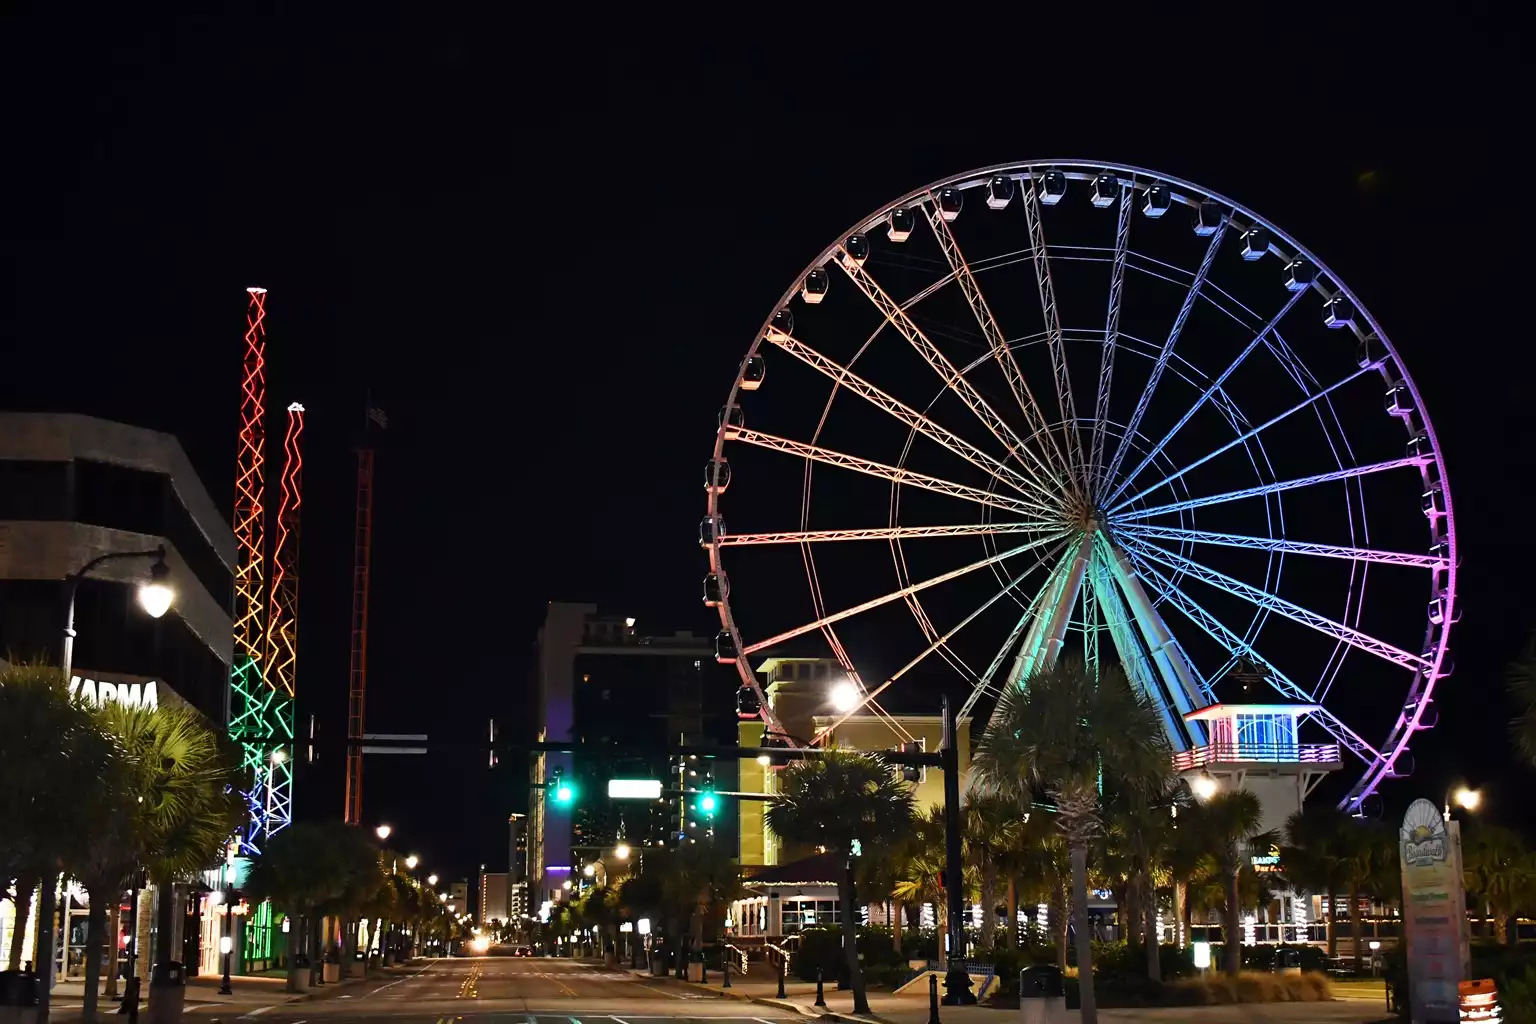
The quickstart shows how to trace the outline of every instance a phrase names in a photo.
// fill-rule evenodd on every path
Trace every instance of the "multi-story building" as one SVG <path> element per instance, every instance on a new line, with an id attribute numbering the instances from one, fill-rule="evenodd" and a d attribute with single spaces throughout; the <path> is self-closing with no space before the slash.
<path id="1" fill-rule="evenodd" d="M 574 741 L 577 755 L 551 753 L 535 758 L 530 799 L 528 876 L 530 913 L 558 898 L 564 884 L 584 864 L 623 843 L 632 847 L 681 842 L 702 835 L 707 826 L 686 813 L 697 793 L 666 793 L 661 802 L 608 799 L 607 790 L 610 779 L 645 779 L 661 781 L 664 789 L 696 790 L 703 775 L 679 777 L 677 764 L 665 752 L 669 744 L 733 746 L 735 677 L 715 660 L 712 639 L 686 632 L 652 636 L 637 630 L 635 618 L 600 615 L 595 605 L 551 602 L 539 638 L 539 708 L 542 739 Z M 722 758 L 712 768 L 714 785 L 725 792 L 735 788 L 736 761 Z M 575 798 L 566 806 L 551 799 L 547 787 L 557 774 L 574 785 Z M 716 814 L 717 838 L 735 850 L 734 816 L 723 811 Z"/>
<path id="2" fill-rule="evenodd" d="M 834 658 L 771 656 L 755 667 L 776 718 L 792 743 L 808 743 L 825 730 L 830 730 L 830 742 L 846 750 L 889 751 L 915 741 L 923 750 L 936 751 L 942 746 L 943 723 L 940 715 L 896 714 L 888 717 L 862 713 L 846 716 L 835 714 L 831 704 L 834 688 L 846 678 Z M 815 854 L 814 850 L 785 850 L 763 821 L 764 801 L 743 799 L 737 807 L 741 861 L 743 867 L 780 865 Z M 919 812 L 943 805 L 943 770 L 924 767 L 911 785 Z M 779 766 L 748 761 L 741 765 L 740 788 L 743 793 L 776 793 Z M 961 780 L 967 776 L 970 759 L 970 718 L 957 720 L 957 742 Z M 756 719 L 741 721 L 738 732 L 741 747 L 762 746 L 764 725 Z"/>
<path id="3" fill-rule="evenodd" d="M 505 872 L 487 872 L 482 864 L 479 879 L 478 903 L 476 913 L 477 922 L 482 926 L 488 926 L 494 921 L 506 922 L 510 916 L 509 874 Z"/>
<path id="4" fill-rule="evenodd" d="M 216 507 L 176 439 L 166 434 L 80 415 L 0 413 L 0 658 L 60 661 L 66 578 L 102 554 L 163 549 L 175 599 L 163 618 L 149 618 L 134 601 L 135 586 L 149 578 L 154 558 L 123 558 L 103 562 L 76 587 L 72 685 L 85 699 L 130 701 L 145 706 L 190 705 L 221 733 L 227 723 L 233 630 L 230 614 L 237 546 L 227 516 Z M 150 958 L 163 940 L 176 951 L 166 958 L 197 965 L 201 938 L 195 916 L 182 935 L 151 935 L 150 895 L 143 902 L 139 948 Z M 0 948 L 9 948 L 14 912 L 11 900 L 0 902 Z M 83 916 L 83 893 L 72 893 L 66 914 Z M 30 937 L 23 958 L 32 959 Z"/>

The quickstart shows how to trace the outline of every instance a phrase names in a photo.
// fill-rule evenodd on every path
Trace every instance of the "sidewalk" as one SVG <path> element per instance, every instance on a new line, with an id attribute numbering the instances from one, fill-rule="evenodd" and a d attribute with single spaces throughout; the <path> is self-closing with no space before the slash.
<path id="1" fill-rule="evenodd" d="M 871 1015 L 867 1018 L 852 1014 L 852 991 L 837 991 L 834 984 L 824 986 L 826 1008 L 814 1007 L 816 985 L 792 979 L 786 981 L 786 999 L 777 999 L 777 981 L 732 974 L 732 989 L 724 990 L 719 972 L 711 972 L 708 985 L 652 977 L 647 971 L 630 969 L 635 975 L 729 998 L 737 998 L 794 1012 L 804 1016 L 829 1020 L 859 1022 L 872 1019 L 887 1024 L 928 1024 L 930 1011 L 926 993 L 900 996 L 885 992 L 870 992 Z M 1389 1019 L 1381 1005 L 1350 999 L 1323 1003 L 1291 1003 L 1198 1007 L 1099 1009 L 1099 1019 L 1104 1022 L 1157 1021 L 1166 1024 L 1372 1024 Z M 1017 1024 L 1021 1011 L 980 1006 L 939 1006 L 940 1024 Z M 1069 1010 L 1063 1024 L 1077 1024 L 1080 1014 Z"/>
<path id="2" fill-rule="evenodd" d="M 361 971 L 337 983 L 314 987 L 304 993 L 286 992 L 286 977 L 280 974 L 231 977 L 231 995 L 219 994 L 223 978 L 218 975 L 201 975 L 187 979 L 186 987 L 186 1005 L 189 1009 L 200 1006 L 239 1005 L 242 1009 L 275 1006 L 287 1003 L 329 998 L 329 994 L 369 980 L 377 980 L 410 968 L 408 963 L 375 970 L 365 976 Z M 54 987 L 51 999 L 51 1017 L 56 1016 L 60 1010 L 71 1017 L 82 1008 L 85 986 L 81 978 L 61 981 Z M 118 1000 L 101 996 L 100 1013 L 105 1016 L 116 1012 Z M 148 988 L 146 982 L 141 989 L 141 1008 L 147 1004 Z M 119 981 L 119 993 L 124 984 Z"/>

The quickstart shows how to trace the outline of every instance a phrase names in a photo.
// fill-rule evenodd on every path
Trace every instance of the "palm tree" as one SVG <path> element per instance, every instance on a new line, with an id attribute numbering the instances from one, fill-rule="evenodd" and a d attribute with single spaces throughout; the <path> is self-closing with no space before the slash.
<path id="1" fill-rule="evenodd" d="M 1516 941 L 1515 916 L 1536 872 L 1536 866 L 1522 836 L 1510 829 L 1480 823 L 1468 830 L 1464 868 L 1466 889 L 1480 896 L 1493 918 L 1505 928 L 1505 941 L 1512 946 Z"/>
<path id="2" fill-rule="evenodd" d="M 1364 960 L 1364 942 L 1361 925 L 1360 906 L 1362 891 L 1368 891 L 1383 878 L 1385 865 L 1396 862 L 1397 840 L 1393 827 L 1379 821 L 1351 818 L 1344 845 L 1341 867 L 1348 890 L 1353 966 L 1357 976 L 1362 972 Z"/>
<path id="3" fill-rule="evenodd" d="M 945 897 L 943 877 L 945 864 L 944 819 L 942 807 L 931 807 L 925 813 L 915 816 L 908 834 L 895 846 L 899 853 L 897 864 L 901 877 L 893 887 L 892 894 L 899 904 L 934 904 L 937 909 L 935 917 L 938 935 L 945 935 L 947 928 L 947 903 Z M 947 965 L 947 955 L 941 938 L 939 945 L 939 961 L 941 969 Z"/>
<path id="4" fill-rule="evenodd" d="M 9 957 L 9 968 L 18 970 L 33 889 L 40 891 L 35 921 L 53 922 L 56 911 L 56 879 L 68 856 L 86 843 L 101 816 L 111 804 L 118 784 L 111 778 L 115 752 L 87 706 L 70 695 L 62 671 L 44 664 L 0 664 L 0 780 L 0 823 L 0 884 L 15 888 L 16 922 Z M 52 927 L 41 929 L 37 961 L 45 964 L 53 953 Z M 47 1016 L 50 992 L 43 986 L 40 1009 Z"/>
<path id="5" fill-rule="evenodd" d="M 1160 938 L 1157 929 L 1158 900 L 1157 881 L 1172 853 L 1172 846 L 1178 838 L 1176 814 L 1181 805 L 1188 807 L 1188 788 L 1174 773 L 1170 762 L 1167 774 L 1160 783 L 1149 789 L 1122 794 L 1109 808 L 1108 830 L 1115 846 L 1125 859 L 1126 874 L 1127 942 L 1134 944 L 1134 936 L 1141 935 L 1149 980 L 1161 981 Z"/>
<path id="6" fill-rule="evenodd" d="M 227 841 L 244 814 L 237 795 L 230 792 L 236 776 L 232 754 L 200 715 L 188 708 L 167 707 L 154 710 L 109 702 L 95 711 L 96 723 L 116 752 L 107 799 L 90 837 L 65 860 L 91 893 L 86 942 L 84 1020 L 94 1021 L 102 950 L 106 937 L 106 904 L 116 902 L 129 876 L 144 868 L 160 890 L 160 935 L 171 935 L 172 887 L 187 876 L 217 863 Z"/>
<path id="7" fill-rule="evenodd" d="M 844 861 L 839 887 L 845 957 L 854 994 L 854 1013 L 870 1013 L 864 977 L 857 957 L 855 903 L 855 851 L 860 848 L 864 856 L 885 857 L 894 840 L 908 830 L 915 815 L 912 792 L 894 776 L 889 765 L 877 755 L 829 750 L 825 756 L 792 764 L 781 773 L 781 798 L 767 807 L 764 819 L 775 834 L 786 841 L 823 847 Z"/>
<path id="8" fill-rule="evenodd" d="M 1266 835 L 1262 827 L 1262 807 L 1257 796 L 1248 790 L 1228 789 L 1216 794 L 1199 806 L 1193 817 L 1195 829 L 1203 838 L 1208 850 L 1218 866 L 1225 889 L 1223 924 L 1225 972 L 1234 976 L 1241 971 L 1240 911 L 1243 904 L 1239 887 L 1239 875 L 1245 863 L 1244 853 L 1253 843 L 1267 847 Z"/>
<path id="9" fill-rule="evenodd" d="M 991 788 L 1024 799 L 1042 799 L 1055 805 L 1058 825 L 1066 837 L 1070 857 L 1082 1021 L 1092 1024 L 1097 1020 L 1092 973 L 1092 953 L 1087 911 L 1087 858 L 1089 846 L 1102 827 L 1099 782 L 1127 791 L 1150 790 L 1167 777 L 1170 750 L 1157 712 L 1146 697 L 1134 691 L 1119 667 L 1105 666 L 1096 678 L 1077 660 L 1067 660 L 1030 676 L 1020 687 L 1006 689 L 979 744 L 975 760 L 979 773 Z"/>
<path id="10" fill-rule="evenodd" d="M 978 794 L 967 801 L 962 811 L 966 858 L 974 864 L 980 877 L 981 903 L 984 913 L 980 941 L 980 949 L 989 952 L 995 947 L 999 874 L 1022 823 L 1017 802 L 1001 793 Z"/>
<path id="11" fill-rule="evenodd" d="M 1339 890 L 1348 886 L 1345 863 L 1351 855 L 1350 846 L 1351 829 L 1354 823 L 1349 815 L 1330 804 L 1314 803 L 1291 815 L 1284 828 L 1289 844 L 1282 848 L 1281 858 L 1289 880 L 1312 891 L 1326 893 L 1329 909 L 1326 926 L 1329 961 L 1337 956 L 1337 930 L 1335 923 Z"/>
<path id="12" fill-rule="evenodd" d="M 246 891 L 257 901 L 270 900 L 276 908 L 302 924 L 304 932 L 294 931 L 295 952 L 307 952 L 314 958 L 311 941 L 318 924 L 318 908 L 342 897 L 347 881 L 345 867 L 338 853 L 341 844 L 337 831 L 349 827 L 336 822 L 293 823 L 270 838 L 253 865 L 246 881 Z M 300 992 L 298 970 L 289 969 L 287 992 Z"/>
<path id="13" fill-rule="evenodd" d="M 1522 651 L 1506 670 L 1506 684 L 1509 695 L 1516 705 L 1518 715 L 1509 723 L 1510 735 L 1516 748 L 1527 761 L 1536 764 L 1536 637 L 1533 637 Z"/>

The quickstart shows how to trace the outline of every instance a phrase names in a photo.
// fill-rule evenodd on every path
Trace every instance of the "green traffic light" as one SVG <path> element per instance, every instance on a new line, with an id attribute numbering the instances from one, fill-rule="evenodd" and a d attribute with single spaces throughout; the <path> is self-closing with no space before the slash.
<path id="1" fill-rule="evenodd" d="M 715 811 L 717 807 L 717 799 L 714 793 L 710 792 L 706 792 L 701 796 L 700 803 L 701 810 L 707 815 L 712 815 Z"/>
<path id="2" fill-rule="evenodd" d="M 562 804 L 567 804 L 572 802 L 575 793 L 569 784 L 563 783 L 557 787 L 555 794 L 556 802 Z"/>

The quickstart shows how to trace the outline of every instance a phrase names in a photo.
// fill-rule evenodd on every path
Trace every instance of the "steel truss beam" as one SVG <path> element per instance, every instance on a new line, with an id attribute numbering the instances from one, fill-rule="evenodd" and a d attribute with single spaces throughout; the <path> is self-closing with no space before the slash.
<path id="1" fill-rule="evenodd" d="M 1029 453 L 1048 475 L 1063 483 L 1070 479 L 1070 471 L 1054 435 L 1049 431 L 1044 415 L 1015 359 L 1011 347 L 997 324 L 983 293 L 948 224 L 940 214 L 935 197 L 931 194 L 925 207 L 931 229 L 981 329 L 995 360 L 1002 371 L 1023 414 L 1029 434 L 1047 439 L 1047 465 L 1029 448 Z"/>
<path id="2" fill-rule="evenodd" d="M 1186 739 L 1176 749 L 1187 749 L 1188 739 L 1197 745 L 1203 744 L 1204 730 L 1199 723 L 1183 722 L 1183 716 L 1215 701 L 1209 684 L 1195 671 L 1182 647 L 1166 626 L 1119 547 L 1101 534 L 1099 552 L 1107 573 L 1121 592 L 1161 680 L 1164 692 L 1178 711 Z"/>
<path id="3" fill-rule="evenodd" d="M 905 338 L 939 376 L 944 386 L 956 394 L 1020 465 L 1049 492 L 1050 477 L 1042 479 L 1033 465 L 1020 454 L 1027 451 L 1027 445 L 995 411 L 943 353 L 910 318 L 903 307 L 884 292 L 870 274 L 841 247 L 836 263 L 890 324 Z M 1038 456 L 1033 456 L 1032 461 L 1038 463 Z"/>
<path id="4" fill-rule="evenodd" d="M 1086 491 L 1096 499 L 1103 482 L 1101 475 L 1105 435 L 1104 426 L 1108 420 L 1115 352 L 1122 304 L 1129 233 L 1134 192 L 1128 184 L 1122 183 L 1119 189 L 1115 252 L 1111 267 L 1111 275 L 1105 331 L 1101 352 L 1101 363 L 1095 405 L 1095 417 L 1091 435 L 1091 444 Z"/>
<path id="5" fill-rule="evenodd" d="M 1117 527 L 1123 526 L 1127 520 L 1138 520 L 1210 505 L 1281 492 L 1410 466 L 1418 468 L 1431 459 L 1410 457 L 1331 471 L 1306 477 L 1298 478 L 1156 506 L 1115 512 L 1110 520 Z"/>
<path id="6" fill-rule="evenodd" d="M 1282 307 L 1249 342 L 1162 438 L 1147 453 L 1131 472 L 1123 478 L 1102 504 L 1108 505 L 1116 501 L 1119 497 L 1178 433 L 1208 400 L 1221 390 L 1226 381 L 1242 364 L 1253 351 L 1262 344 L 1267 334 L 1272 331 L 1295 304 L 1303 293 L 1294 291 Z"/>
<path id="7" fill-rule="evenodd" d="M 1123 537 L 1127 549 L 1245 600 L 1259 608 L 1274 612 L 1317 631 L 1407 669 L 1416 671 L 1429 665 L 1424 658 L 1373 637 L 1189 559 L 1130 536 Z"/>
<path id="8" fill-rule="evenodd" d="M 1137 538 L 1173 540 L 1266 551 L 1303 554 L 1334 558 L 1437 569 L 1445 568 L 1449 561 L 1443 557 L 1347 546 L 1336 546 L 1273 538 L 1211 532 L 1135 523 L 1117 526 L 1117 531 Z"/>
<path id="9" fill-rule="evenodd" d="M 1122 665 L 1131 681 L 1157 710 L 1172 749 L 1184 750 L 1188 743 L 1188 734 L 1182 721 L 1175 718 L 1166 695 L 1166 689 L 1161 683 L 1144 640 L 1137 631 L 1116 587 L 1104 558 L 1096 557 L 1093 564 L 1094 583 L 1113 643 Z"/>
<path id="10" fill-rule="evenodd" d="M 1224 217 L 1206 249 L 1199 267 L 1185 294 L 1181 307 L 1154 363 L 1148 383 L 1138 398 L 1137 405 L 1120 439 L 1110 464 L 1103 477 L 1102 486 L 1113 486 L 1120 468 L 1150 404 L 1158 384 L 1172 356 L 1178 340 L 1198 299 L 1200 291 L 1209 275 L 1216 254 L 1224 237 L 1229 221 Z"/>
<path id="11" fill-rule="evenodd" d="M 966 626 L 973 621 L 999 600 L 1015 590 L 1032 573 L 1061 550 L 1065 542 L 1050 551 L 1041 553 L 1032 565 L 1021 573 L 946 633 L 932 641 L 929 646 L 898 670 L 882 684 L 864 695 L 858 705 L 818 732 L 811 742 L 816 744 L 859 710 L 937 650 L 946 644 Z"/>
<path id="12" fill-rule="evenodd" d="M 719 542 L 721 547 L 872 540 L 893 540 L 958 536 L 991 536 L 1038 532 L 1055 526 L 1037 522 L 1018 522 L 1005 521 L 994 523 L 980 523 L 939 526 L 903 526 L 860 529 L 723 534 Z"/>
<path id="13" fill-rule="evenodd" d="M 1112 513 L 1181 478 L 1188 473 L 1236 446 L 1254 438 L 1264 430 L 1305 409 L 1361 376 L 1376 369 L 1379 364 L 1373 363 L 1357 370 L 1266 421 L 1242 434 L 1151 486 L 1126 499 L 1112 509 Z"/>
<path id="14" fill-rule="evenodd" d="M 766 336 L 766 340 L 825 375 L 838 384 L 969 462 L 978 469 L 999 480 L 1025 496 L 1043 503 L 1041 507 L 1056 500 L 1054 494 L 931 419 L 880 389 L 791 335 L 771 329 Z"/>
<path id="15" fill-rule="evenodd" d="M 1081 488 L 1083 460 L 1081 441 L 1077 431 L 1077 420 L 1070 377 L 1063 344 L 1061 322 L 1050 272 L 1037 186 L 1032 175 L 1028 179 L 1028 187 L 1024 189 L 1023 204 L 1032 246 L 1031 255 L 1047 336 L 1057 398 L 1067 442 L 1067 458 L 1072 484 Z"/>
<path id="16" fill-rule="evenodd" d="M 1171 580 L 1133 551 L 1129 551 L 1130 557 L 1142 571 L 1142 575 L 1158 593 L 1160 598 L 1175 607 L 1234 657 L 1249 660 L 1265 670 L 1267 681 L 1282 695 L 1300 703 L 1317 704 L 1314 696 L 1292 680 L 1247 641 L 1232 631 L 1175 585 Z M 1381 754 L 1328 710 L 1321 708 L 1309 716 L 1326 730 L 1343 746 L 1368 765 L 1382 761 Z"/>
<path id="17" fill-rule="evenodd" d="M 907 586 L 858 605 L 824 616 L 812 622 L 743 648 L 740 655 L 746 656 L 850 617 L 894 601 L 903 599 L 912 594 L 1021 554 L 1061 538 L 1067 531 L 1062 531 L 1036 539 L 960 568 Z"/>
<path id="18" fill-rule="evenodd" d="M 852 456 L 826 448 L 757 431 L 743 429 L 737 432 L 736 440 L 884 479 L 899 484 L 904 484 L 1006 510 L 1021 515 L 1036 514 L 1041 510 L 1031 503 L 998 495 L 979 489 L 908 470 Z"/>
<path id="19" fill-rule="evenodd" d="M 1035 670 L 1054 664 L 1060 654 L 1072 608 L 1076 602 L 1085 577 L 1091 553 L 1091 539 L 1085 534 L 1073 543 L 1069 556 L 1058 563 L 1045 588 L 1050 597 L 1040 608 L 1009 673 L 1009 683 L 1015 686 L 1021 686 Z"/>

